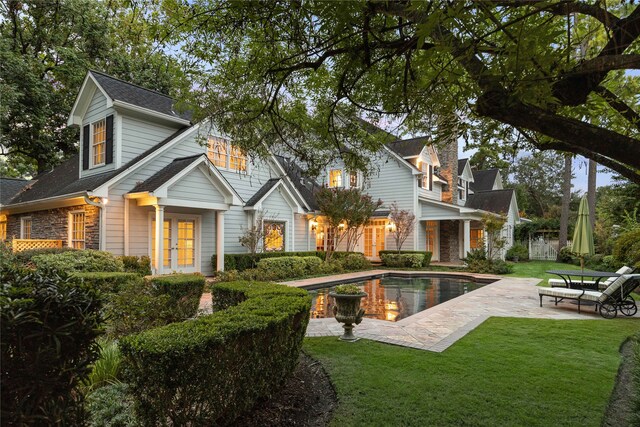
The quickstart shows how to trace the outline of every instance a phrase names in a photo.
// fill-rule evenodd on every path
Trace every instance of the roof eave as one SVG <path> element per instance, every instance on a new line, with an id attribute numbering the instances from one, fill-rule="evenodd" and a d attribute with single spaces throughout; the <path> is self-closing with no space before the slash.
<path id="1" fill-rule="evenodd" d="M 150 109 L 138 106 L 119 100 L 113 101 L 113 106 L 117 109 L 122 109 L 132 111 L 139 112 L 146 115 L 165 120 L 182 125 L 187 126 L 191 125 L 191 121 L 178 117 L 163 113 L 158 112 Z"/>

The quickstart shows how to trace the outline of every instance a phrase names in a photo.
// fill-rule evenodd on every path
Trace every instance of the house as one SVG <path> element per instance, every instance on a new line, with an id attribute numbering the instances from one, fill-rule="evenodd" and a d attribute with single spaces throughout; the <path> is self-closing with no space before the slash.
<path id="1" fill-rule="evenodd" d="M 381 209 L 365 228 L 357 248 L 371 259 L 377 259 L 380 250 L 394 247 L 389 231 L 388 206 L 393 202 L 415 213 L 419 221 L 402 249 L 431 250 L 436 261 L 457 261 L 478 244 L 482 235 L 481 217 L 487 212 L 506 214 L 502 209 L 516 207 L 513 220 L 517 222 L 517 208 L 514 197 L 507 203 L 494 204 L 496 177 L 490 190 L 474 189 L 476 178 L 468 163 L 457 160 L 457 143 L 452 143 L 439 153 L 423 138 L 391 141 L 373 158 L 374 171 L 365 177 L 362 173 L 349 171 L 338 163 L 326 169 L 326 175 L 315 180 L 307 178 L 300 166 L 285 157 L 273 155 L 263 158 L 252 158 L 238 148 L 207 121 L 193 123 L 189 113 L 179 111 L 170 97 L 120 80 L 96 71 L 89 70 L 68 119 L 68 125 L 80 127 L 79 153 L 52 170 L 27 181 L 2 178 L 0 182 L 0 237 L 29 248 L 52 243 L 77 248 L 106 250 L 118 255 L 150 256 L 155 274 L 175 271 L 213 273 L 212 258 L 222 270 L 224 254 L 247 252 L 238 239 L 261 218 L 268 237 L 264 243 L 264 251 L 294 251 L 325 250 L 331 240 L 314 199 L 314 191 L 320 186 L 358 188 L 385 202 L 387 209 Z"/>

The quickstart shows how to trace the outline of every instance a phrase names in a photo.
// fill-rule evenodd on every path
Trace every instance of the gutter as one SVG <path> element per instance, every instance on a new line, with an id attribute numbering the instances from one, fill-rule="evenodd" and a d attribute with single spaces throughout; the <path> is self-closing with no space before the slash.
<path id="1" fill-rule="evenodd" d="M 86 204 L 96 207 L 100 209 L 99 224 L 99 250 L 103 251 L 106 250 L 106 207 L 108 200 L 106 197 L 100 198 L 101 202 L 95 202 L 90 199 L 88 194 L 84 194 L 84 200 Z"/>

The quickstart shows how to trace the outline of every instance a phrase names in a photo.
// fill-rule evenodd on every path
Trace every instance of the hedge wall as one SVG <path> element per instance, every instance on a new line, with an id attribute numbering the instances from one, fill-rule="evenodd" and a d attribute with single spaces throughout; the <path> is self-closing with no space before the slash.
<path id="1" fill-rule="evenodd" d="M 118 293 L 128 284 L 134 282 L 142 282 L 142 278 L 139 274 L 126 272 L 76 272 L 72 274 L 93 288 L 105 293 Z"/>
<path id="2" fill-rule="evenodd" d="M 248 253 L 242 254 L 225 254 L 224 269 L 227 271 L 232 270 L 243 271 L 247 269 L 256 268 L 259 261 L 264 258 L 285 257 L 294 256 L 303 257 L 314 256 L 319 258 L 324 261 L 326 256 L 325 251 L 303 251 L 301 252 L 270 252 L 258 253 L 254 256 Z M 341 259 L 356 252 L 337 251 L 333 253 L 333 259 Z M 217 258 L 215 253 L 211 259 L 213 270 L 217 272 Z"/>
<path id="3" fill-rule="evenodd" d="M 398 251 L 390 250 L 383 250 L 378 252 L 382 258 L 382 255 L 387 254 L 421 254 L 425 255 L 424 259 L 422 263 L 422 267 L 428 267 L 430 263 L 432 257 L 432 253 L 429 251 L 415 251 L 403 250 L 399 252 Z"/>
<path id="4" fill-rule="evenodd" d="M 308 323 L 311 301 L 306 291 L 279 285 L 257 282 L 230 282 L 212 286 L 215 312 L 211 315 L 154 329 L 124 338 L 121 342 L 126 381 L 130 384 L 138 416 L 143 425 L 164 425 L 169 420 L 172 425 L 206 425 L 229 424 L 239 415 L 253 406 L 258 399 L 267 398 L 279 389 L 295 367 Z"/>

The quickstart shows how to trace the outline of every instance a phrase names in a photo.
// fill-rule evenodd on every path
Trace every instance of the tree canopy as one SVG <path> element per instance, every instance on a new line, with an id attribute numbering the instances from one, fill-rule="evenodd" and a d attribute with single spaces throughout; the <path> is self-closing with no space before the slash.
<path id="1" fill-rule="evenodd" d="M 639 68 L 640 6 L 623 1 L 591 2 L 575 0 L 551 1 L 514 0 L 510 1 L 279 1 L 257 2 L 210 0 L 180 1 L 166 0 L 163 11 L 165 38 L 180 46 L 190 64 L 196 64 L 200 75 L 196 96 L 205 107 L 200 114 L 212 117 L 215 124 L 247 150 L 258 150 L 265 145 L 288 150 L 304 161 L 327 161 L 339 155 L 352 168 L 365 166 L 367 154 L 377 151 L 383 141 L 380 136 L 365 134 L 356 126 L 346 126 L 341 118 L 359 116 L 381 124 L 398 124 L 402 133 L 434 135 L 434 140 L 454 134 L 477 142 L 524 143 L 542 150 L 560 150 L 586 156 L 636 182 L 640 182 L 640 118 L 638 111 L 639 79 L 627 71 Z"/>

